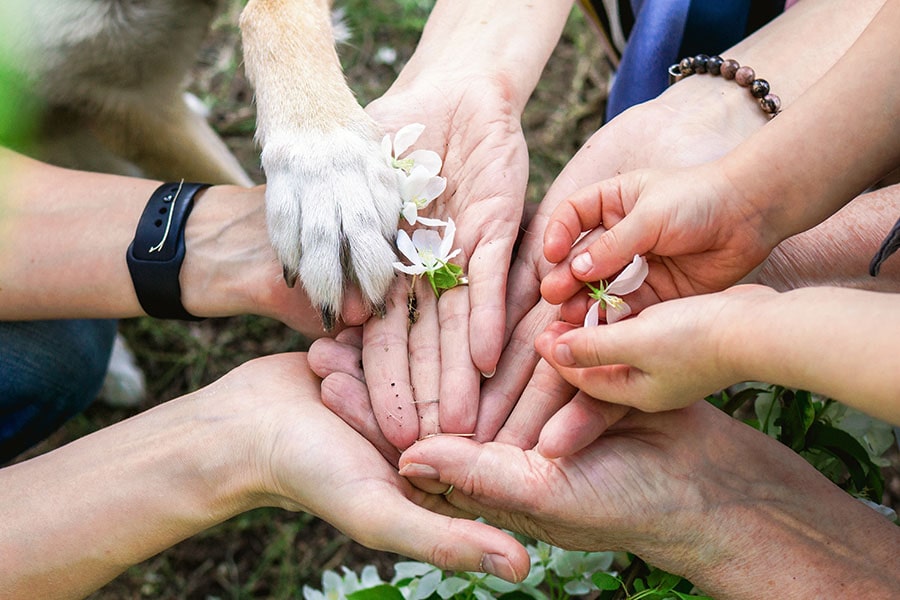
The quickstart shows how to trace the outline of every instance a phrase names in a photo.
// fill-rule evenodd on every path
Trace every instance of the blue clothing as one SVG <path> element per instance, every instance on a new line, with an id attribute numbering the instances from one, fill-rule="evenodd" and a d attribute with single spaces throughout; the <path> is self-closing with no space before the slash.
<path id="1" fill-rule="evenodd" d="M 5 463 L 45 438 L 73 416 L 84 410 L 98 394 L 106 372 L 116 332 L 117 322 L 113 320 L 54 320 L 44 321 L 0 322 L 0 465 Z"/>
<path id="2" fill-rule="evenodd" d="M 606 0 L 617 4 L 616 24 L 612 24 L 603 6 L 604 0 L 583 0 L 598 21 L 598 25 L 608 31 L 611 26 L 620 27 L 627 39 L 605 109 L 607 121 L 628 108 L 656 97 L 668 86 L 668 67 L 684 57 L 700 54 L 714 55 L 724 51 L 784 11 L 784 0 Z"/>

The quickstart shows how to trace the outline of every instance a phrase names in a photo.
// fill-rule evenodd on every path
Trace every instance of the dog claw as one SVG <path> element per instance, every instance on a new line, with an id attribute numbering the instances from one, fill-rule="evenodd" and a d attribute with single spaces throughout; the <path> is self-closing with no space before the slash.
<path id="1" fill-rule="evenodd" d="M 385 318 L 386 314 L 386 304 L 383 302 L 376 304 L 373 308 L 374 313 L 380 318 Z"/>
<path id="2" fill-rule="evenodd" d="M 329 332 L 333 330 L 335 326 L 336 319 L 334 310 L 326 306 L 322 306 L 320 309 L 321 311 L 323 326 L 326 332 Z"/>
<path id="3" fill-rule="evenodd" d="M 295 273 L 290 272 L 286 266 L 283 266 L 283 277 L 287 286 L 290 288 L 294 288 L 297 280 L 299 276 Z"/>

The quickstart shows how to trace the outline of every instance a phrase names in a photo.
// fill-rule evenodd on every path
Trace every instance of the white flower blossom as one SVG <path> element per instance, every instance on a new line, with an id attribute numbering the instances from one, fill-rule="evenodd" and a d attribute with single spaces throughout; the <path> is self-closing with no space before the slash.
<path id="1" fill-rule="evenodd" d="M 404 230 L 398 231 L 397 242 L 397 247 L 403 255 L 411 264 L 406 266 L 400 262 L 394 262 L 393 266 L 400 271 L 412 275 L 432 274 L 446 266 L 449 261 L 460 253 L 460 249 L 452 250 L 456 227 L 452 219 L 449 219 L 445 226 L 445 230 L 443 238 L 434 230 L 419 229 L 414 231 L 411 238 Z"/>
<path id="2" fill-rule="evenodd" d="M 585 317 L 584 326 L 596 326 L 599 322 L 599 309 L 603 307 L 606 311 L 606 322 L 610 324 L 625 318 L 632 313 L 630 306 L 620 297 L 638 289 L 647 277 L 649 270 L 646 259 L 636 254 L 633 260 L 609 285 L 605 285 L 602 281 L 598 288 L 588 284 L 592 291 L 591 296 L 597 300 L 589 309 Z"/>
<path id="3" fill-rule="evenodd" d="M 444 177 L 429 174 L 428 170 L 421 166 L 415 165 L 408 176 L 402 178 L 400 187 L 403 204 L 400 215 L 412 226 L 418 222 L 428 226 L 443 226 L 447 224 L 443 221 L 419 216 L 418 211 L 428 206 L 432 201 L 443 193 L 446 188 L 447 183 Z"/>
<path id="4" fill-rule="evenodd" d="M 442 167 L 442 160 L 436 152 L 428 150 L 415 150 L 405 157 L 401 157 L 417 140 L 426 127 L 421 124 L 416 123 L 405 126 L 397 131 L 392 142 L 389 134 L 382 139 L 382 151 L 391 166 L 409 175 L 414 167 L 418 166 L 424 168 L 429 176 L 435 176 L 439 174 Z"/>

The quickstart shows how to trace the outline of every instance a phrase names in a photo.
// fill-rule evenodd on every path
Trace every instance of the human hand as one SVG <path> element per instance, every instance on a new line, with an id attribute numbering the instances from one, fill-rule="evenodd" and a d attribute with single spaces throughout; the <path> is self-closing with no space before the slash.
<path id="1" fill-rule="evenodd" d="M 475 427 L 481 375 L 495 372 L 503 341 L 507 268 L 519 226 L 527 176 L 527 153 L 519 119 L 519 111 L 504 95 L 502 83 L 491 78 L 454 76 L 444 72 L 432 76 L 427 72 L 393 87 L 366 109 L 387 131 L 394 131 L 413 121 L 427 126 L 416 147 L 437 151 L 443 161 L 442 175 L 447 178 L 447 190 L 429 206 L 426 216 L 445 220 L 452 217 L 457 227 L 454 246 L 462 251 L 452 262 L 461 266 L 468 276 L 468 285 L 445 291 L 437 301 L 428 285 L 416 286 L 418 322 L 408 324 L 410 280 L 401 276 L 390 293 L 385 319 L 373 319 L 366 324 L 363 358 L 373 408 L 386 437 L 399 448 L 406 448 L 418 438 L 437 429 L 457 433 L 471 433 Z M 439 425 L 423 429 L 398 416 L 415 415 L 417 407 L 430 411 L 435 400 L 440 398 Z"/>
<path id="2" fill-rule="evenodd" d="M 646 170 L 636 171 L 584 188 L 560 204 L 551 216 L 544 235 L 544 254 L 549 261 L 559 263 L 542 281 L 542 295 L 553 304 L 571 299 L 584 289 L 584 282 L 609 278 L 635 255 L 647 255 L 650 271 L 637 301 L 642 306 L 662 300 L 721 290 L 744 277 L 760 264 L 780 240 L 779 232 L 771 227 L 762 208 L 733 188 L 719 164 L 715 163 L 682 170 Z M 607 230 L 585 251 L 571 252 L 572 246 L 582 233 L 601 225 Z M 584 313 L 585 293 L 564 309 L 564 317 Z"/>
<path id="3" fill-rule="evenodd" d="M 684 407 L 742 379 L 740 366 L 736 364 L 728 345 L 741 343 L 729 337 L 733 323 L 751 318 L 767 300 L 777 296 L 777 292 L 762 286 L 746 285 L 731 288 L 723 292 L 672 300 L 649 306 L 636 316 L 619 322 L 591 327 L 577 327 L 561 322 L 553 324 L 536 339 L 536 346 L 541 355 L 570 383 L 593 397 L 633 407 L 645 412 L 654 412 Z"/>
<path id="4" fill-rule="evenodd" d="M 616 550 L 632 552 L 657 567 L 688 578 L 705 593 L 718 598 L 799 597 L 827 596 L 835 586 L 866 586 L 866 595 L 877 597 L 898 584 L 891 566 L 900 534 L 882 517 L 838 488 L 787 447 L 702 402 L 680 410 L 653 414 L 632 412 L 587 448 L 566 459 L 547 459 L 535 451 L 499 443 L 480 444 L 472 440 L 437 437 L 420 442 L 402 454 L 401 474 L 428 477 L 455 486 L 447 500 L 466 511 L 483 516 L 487 521 L 568 549 L 592 551 Z"/>
<path id="5" fill-rule="evenodd" d="M 529 570 L 527 551 L 511 537 L 487 525 L 459 517 L 467 515 L 449 505 L 441 494 L 428 494 L 414 487 L 386 462 L 375 447 L 319 402 L 319 380 L 308 369 L 303 355 L 289 354 L 258 359 L 239 367 L 209 390 L 213 395 L 220 386 L 227 386 L 227 394 L 245 404 L 242 416 L 246 437 L 229 442 L 246 449 L 251 461 L 244 472 L 254 479 L 246 491 L 250 497 L 259 496 L 262 504 L 309 512 L 322 518 L 367 547 L 394 552 L 431 563 L 445 569 L 487 571 L 514 582 L 523 579 Z"/>
<path id="6" fill-rule="evenodd" d="M 619 173 L 646 167 L 670 168 L 697 164 L 718 158 L 765 121 L 751 111 L 733 127 L 717 127 L 717 120 L 731 122 L 735 112 L 744 109 L 742 96 L 722 98 L 703 88 L 711 84 L 708 79 L 694 78 L 671 88 L 660 98 L 628 110 L 605 125 L 587 141 L 556 179 L 528 225 L 510 272 L 507 299 L 507 321 L 504 349 L 496 376 L 483 384 L 476 438 L 482 441 L 496 439 L 530 448 L 541 439 L 540 450 L 554 456 L 573 452 L 599 434 L 607 425 L 605 417 L 590 426 L 586 421 L 579 435 L 572 431 L 557 431 L 552 427 L 540 436 L 544 423 L 574 395 L 575 391 L 545 363 L 541 363 L 533 344 L 535 337 L 551 323 L 559 319 L 559 310 L 540 297 L 540 282 L 554 267 L 543 255 L 544 233 L 553 210 L 567 198 L 582 188 Z M 582 398 L 564 410 L 585 417 L 593 412 Z M 604 414 L 610 418 L 624 414 L 621 409 L 608 407 Z M 588 235 L 581 243 L 586 244 L 595 239 Z"/>

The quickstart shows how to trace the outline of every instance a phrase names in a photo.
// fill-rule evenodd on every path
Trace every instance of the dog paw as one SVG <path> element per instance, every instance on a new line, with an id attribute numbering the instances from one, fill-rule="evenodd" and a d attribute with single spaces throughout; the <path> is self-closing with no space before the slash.
<path id="1" fill-rule="evenodd" d="M 299 278 L 313 305 L 320 309 L 325 329 L 331 329 L 340 313 L 346 284 L 356 284 L 367 302 L 377 311 L 383 311 L 384 298 L 394 276 L 392 263 L 396 258 L 394 247 L 401 206 L 398 178 L 383 155 L 374 125 L 355 124 L 327 132 L 308 132 L 268 136 L 262 154 L 262 163 L 267 176 L 266 209 L 269 234 L 289 285 Z"/>

